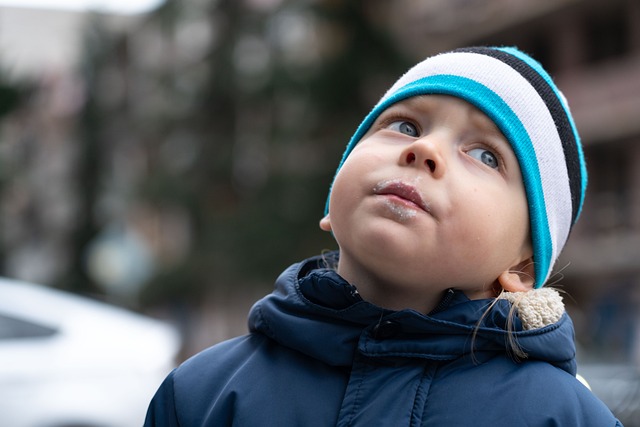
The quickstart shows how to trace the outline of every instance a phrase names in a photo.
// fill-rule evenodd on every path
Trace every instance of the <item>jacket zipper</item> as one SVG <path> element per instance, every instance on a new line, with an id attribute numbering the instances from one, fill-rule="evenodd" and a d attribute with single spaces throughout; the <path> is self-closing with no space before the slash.
<path id="1" fill-rule="evenodd" d="M 446 292 L 446 293 L 439 303 L 432 311 L 427 314 L 430 316 L 436 314 L 448 307 L 455 293 L 454 289 L 449 288 Z"/>

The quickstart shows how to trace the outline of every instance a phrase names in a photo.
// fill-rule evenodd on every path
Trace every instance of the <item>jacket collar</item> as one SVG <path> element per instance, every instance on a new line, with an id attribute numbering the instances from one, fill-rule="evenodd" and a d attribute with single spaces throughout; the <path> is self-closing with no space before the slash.
<path id="1" fill-rule="evenodd" d="M 545 360 L 575 375 L 575 346 L 573 340 L 573 325 L 565 312 L 557 323 L 538 329 L 524 331 L 518 319 L 514 319 L 513 331 L 508 331 L 511 303 L 503 299 L 496 301 L 491 310 L 487 310 L 494 300 L 469 300 L 462 292 L 450 291 L 444 295 L 438 310 L 427 315 L 411 310 L 394 311 L 381 308 L 363 300 L 355 288 L 332 270 L 324 268 L 323 257 L 315 257 L 291 266 L 277 279 L 274 292 L 256 303 L 250 312 L 249 323 L 251 331 L 259 331 L 283 345 L 332 365 L 350 367 L 356 350 L 364 356 L 375 358 L 415 358 L 435 360 L 450 360 L 470 356 L 479 361 L 500 354 L 511 354 L 509 333 L 530 359 Z"/>

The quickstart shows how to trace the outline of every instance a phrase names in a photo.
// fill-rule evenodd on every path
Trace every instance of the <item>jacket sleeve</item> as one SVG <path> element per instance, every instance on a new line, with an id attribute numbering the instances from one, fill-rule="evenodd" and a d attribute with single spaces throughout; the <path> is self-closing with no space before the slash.
<path id="1" fill-rule="evenodd" d="M 151 401 L 147 411 L 144 427 L 179 427 L 176 411 L 174 395 L 174 387 L 173 383 L 175 370 L 168 375 L 159 388 Z"/>

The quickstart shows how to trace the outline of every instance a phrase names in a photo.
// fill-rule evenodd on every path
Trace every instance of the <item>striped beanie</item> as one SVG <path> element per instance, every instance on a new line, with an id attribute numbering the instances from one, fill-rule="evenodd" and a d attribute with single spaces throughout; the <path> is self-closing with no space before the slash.
<path id="1" fill-rule="evenodd" d="M 544 285 L 581 211 L 587 183 L 587 174 L 580 140 L 566 100 L 542 66 L 528 55 L 513 47 L 472 47 L 455 50 L 430 57 L 414 66 L 397 81 L 378 102 L 357 129 L 347 146 L 339 166 L 338 171 L 354 147 L 384 110 L 393 104 L 413 96 L 429 94 L 438 94 L 454 96 L 469 102 L 491 118 L 510 143 L 519 162 L 523 178 L 528 203 L 534 263 L 536 289 Z M 326 213 L 330 204 L 327 199 Z"/>

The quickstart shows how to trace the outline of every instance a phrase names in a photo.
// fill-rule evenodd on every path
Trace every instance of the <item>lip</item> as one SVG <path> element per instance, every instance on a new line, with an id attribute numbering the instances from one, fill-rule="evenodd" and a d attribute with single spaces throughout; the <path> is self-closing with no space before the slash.
<path id="1" fill-rule="evenodd" d="M 429 206 L 420 193 L 414 186 L 399 180 L 392 180 L 388 181 L 384 181 L 378 184 L 374 188 L 374 194 L 382 196 L 394 196 L 399 198 L 406 202 L 407 202 L 428 213 L 431 214 Z"/>

